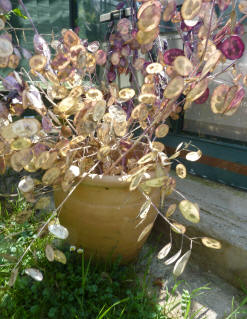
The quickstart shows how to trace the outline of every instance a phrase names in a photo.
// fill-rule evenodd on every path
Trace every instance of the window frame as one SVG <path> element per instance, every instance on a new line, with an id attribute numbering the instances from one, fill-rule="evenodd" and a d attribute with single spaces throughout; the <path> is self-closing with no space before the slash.
<path id="1" fill-rule="evenodd" d="M 181 157 L 178 157 L 178 160 L 186 164 L 189 173 L 195 175 L 241 189 L 247 190 L 247 143 L 214 136 L 208 136 L 202 137 L 198 134 L 188 132 L 183 130 L 183 114 L 178 121 L 172 121 L 171 130 L 167 136 L 163 140 L 168 152 L 172 153 L 181 142 L 190 143 L 198 147 L 203 153 L 202 158 L 195 162 L 190 162 L 184 159 L 186 153 L 182 153 Z"/>

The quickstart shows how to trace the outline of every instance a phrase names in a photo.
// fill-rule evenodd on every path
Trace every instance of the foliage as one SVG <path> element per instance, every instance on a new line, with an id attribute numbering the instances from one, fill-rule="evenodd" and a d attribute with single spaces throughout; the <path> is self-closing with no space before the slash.
<path id="1" fill-rule="evenodd" d="M 0 282 L 0 307 L 1 319 L 56 318 L 89 318 L 109 318 L 134 318 L 165 318 L 157 307 L 155 296 L 149 296 L 147 289 L 147 278 L 144 283 L 136 276 L 135 266 L 119 266 L 118 262 L 113 264 L 107 263 L 93 263 L 89 260 L 84 262 L 84 256 L 70 251 L 67 246 L 63 248 L 68 261 L 66 265 L 56 262 L 48 262 L 43 252 L 47 242 L 51 242 L 51 238 L 44 237 L 37 239 L 30 254 L 26 255 L 21 267 L 20 274 L 12 288 L 8 286 L 10 272 L 15 261 L 24 251 L 25 247 L 34 236 L 39 217 L 34 215 L 23 224 L 19 224 L 15 221 L 15 217 L 26 208 L 26 203 L 20 199 L 9 203 L 8 211 L 2 212 L 1 223 L 1 229 L 13 237 L 5 244 L 1 239 L 0 254 L 1 271 Z M 24 269 L 34 265 L 44 271 L 44 280 L 40 282 L 35 281 L 24 274 Z"/>
<path id="2" fill-rule="evenodd" d="M 238 17 L 235 2 L 219 1 L 217 8 L 221 11 L 218 18 L 216 11 L 216 1 L 184 0 L 180 12 L 174 1 L 139 1 L 139 8 L 133 0 L 131 19 L 122 18 L 115 24 L 111 24 L 107 40 L 107 50 L 97 41 L 89 43 L 87 39 L 81 39 L 75 31 L 63 29 L 51 43 L 47 43 L 36 28 L 22 1 L 18 0 L 34 31 L 34 52 L 29 52 L 19 47 L 16 32 L 7 32 L 4 15 L 12 10 L 10 0 L 0 1 L 1 12 L 0 61 L 1 68 L 12 68 L 13 72 L 1 80 L 6 91 L 0 98 L 0 173 L 4 174 L 10 166 L 15 172 L 24 172 L 25 176 L 19 181 L 18 189 L 35 210 L 45 209 L 50 205 L 47 193 L 60 187 L 67 195 L 63 203 L 84 178 L 91 174 L 120 176 L 129 182 L 129 191 L 140 190 L 144 202 L 139 215 L 141 222 L 146 218 L 151 206 L 170 224 L 172 230 L 191 240 L 190 251 L 180 257 L 182 250 L 170 259 L 169 263 L 176 262 L 174 273 L 177 277 L 182 273 L 189 258 L 193 241 L 186 233 L 186 227 L 176 222 L 172 215 L 176 208 L 170 207 L 165 216 L 151 201 L 150 196 L 154 187 L 161 189 L 161 203 L 176 189 L 176 179 L 168 175 L 173 160 L 177 163 L 176 172 L 178 178 L 186 178 L 186 167 L 178 161 L 183 153 L 188 161 L 197 161 L 203 153 L 195 146 L 188 143 L 180 143 L 173 154 L 167 154 L 164 137 L 169 133 L 168 119 L 175 120 L 195 103 L 202 104 L 209 98 L 209 83 L 230 68 L 234 76 L 231 83 L 221 83 L 211 94 L 211 111 L 226 117 L 236 113 L 245 95 L 246 75 L 236 68 L 237 63 L 244 53 L 246 47 L 241 37 L 243 33 L 242 22 L 247 16 L 245 0 L 237 6 L 244 17 Z M 161 40 L 159 28 L 162 19 L 175 25 L 184 43 L 184 49 L 168 48 L 166 40 Z M 52 234 L 58 233 L 60 238 L 66 239 L 68 232 L 61 226 L 51 224 L 62 204 L 41 223 L 34 240 L 48 228 Z M 187 221 L 197 224 L 200 220 L 199 206 L 184 198 L 177 207 Z M 209 248 L 220 249 L 222 245 L 215 239 L 204 237 L 201 242 Z M 49 258 L 66 261 L 64 254 L 48 247 Z M 18 68 L 21 58 L 28 59 L 30 69 Z M 123 75 L 129 78 L 125 88 L 118 86 L 117 82 Z M 18 260 L 18 266 L 34 243 L 33 239 Z M 25 17 L 19 10 L 13 10 L 15 14 Z M 38 173 L 40 178 L 34 178 L 33 173 Z M 138 76 L 142 78 L 142 83 L 138 83 Z"/>

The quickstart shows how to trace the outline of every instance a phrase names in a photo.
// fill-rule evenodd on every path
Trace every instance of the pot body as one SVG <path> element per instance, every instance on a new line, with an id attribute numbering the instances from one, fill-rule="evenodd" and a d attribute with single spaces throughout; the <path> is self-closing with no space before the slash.
<path id="1" fill-rule="evenodd" d="M 69 232 L 69 239 L 70 244 L 84 249 L 86 256 L 92 255 L 97 258 L 101 259 L 114 259 L 120 256 L 122 264 L 128 262 L 136 258 L 140 250 L 150 233 L 157 215 L 155 209 L 151 206 L 146 218 L 142 220 L 138 215 L 141 207 L 146 200 L 139 190 L 129 192 L 129 183 L 117 176 L 103 176 L 95 175 L 84 179 L 78 187 L 74 191 L 70 197 L 63 206 L 59 217 L 61 224 L 65 226 Z M 159 205 L 160 194 L 159 189 L 154 188 L 150 196 L 154 204 Z M 60 191 L 56 191 L 54 194 L 56 206 L 60 204 L 67 194 Z"/>

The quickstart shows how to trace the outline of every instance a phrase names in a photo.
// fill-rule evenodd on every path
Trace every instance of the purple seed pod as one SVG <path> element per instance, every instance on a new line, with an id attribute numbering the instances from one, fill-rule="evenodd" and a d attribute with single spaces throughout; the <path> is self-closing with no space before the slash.
<path id="1" fill-rule="evenodd" d="M 9 40 L 11 43 L 12 41 L 12 37 L 10 33 L 8 33 L 6 32 L 2 34 L 1 33 L 0 38 L 3 38 Z"/>
<path id="2" fill-rule="evenodd" d="M 88 39 L 84 39 L 83 41 L 82 39 L 82 44 L 84 47 L 88 47 Z"/>
<path id="3" fill-rule="evenodd" d="M 125 67 L 126 65 L 126 59 L 121 57 L 119 64 L 120 67 Z"/>
<path id="4" fill-rule="evenodd" d="M 232 100 L 229 106 L 228 106 L 226 111 L 229 111 L 230 110 L 238 107 L 243 99 L 245 95 L 245 90 L 243 88 L 239 88 L 239 89 L 235 95 L 235 96 Z"/>
<path id="5" fill-rule="evenodd" d="M 218 47 L 225 56 L 227 59 L 234 60 L 241 58 L 244 52 L 245 48 L 245 47 L 244 43 L 240 37 L 236 35 L 232 35 L 221 43 Z"/>
<path id="6" fill-rule="evenodd" d="M 8 90 L 15 90 L 20 91 L 21 89 L 21 87 L 17 80 L 16 81 L 15 77 L 8 75 L 10 76 L 5 77 L 2 82 L 3 86 Z"/>
<path id="7" fill-rule="evenodd" d="M 197 104 L 202 104 L 206 102 L 209 96 L 209 88 L 207 88 L 203 94 L 197 99 L 193 102 Z"/>
<path id="8" fill-rule="evenodd" d="M 107 74 L 107 78 L 109 82 L 113 82 L 116 78 L 116 74 L 115 71 L 109 71 Z"/>
<path id="9" fill-rule="evenodd" d="M 42 119 L 42 126 L 45 132 L 50 132 L 52 129 L 53 125 L 51 119 L 47 116 L 43 116 Z"/>
<path id="10" fill-rule="evenodd" d="M 21 48 L 21 52 L 24 58 L 28 60 L 32 57 L 32 55 L 29 51 L 22 47 Z"/>
<path id="11" fill-rule="evenodd" d="M 107 56 L 106 52 L 102 50 L 98 50 L 95 55 L 96 63 L 99 65 L 104 65 L 106 62 Z"/>
<path id="12" fill-rule="evenodd" d="M 244 26 L 241 24 L 237 24 L 234 29 L 234 33 L 238 35 L 243 35 L 244 33 Z"/>
<path id="13" fill-rule="evenodd" d="M 164 56 L 164 60 L 165 64 L 170 65 L 172 65 L 173 62 L 177 56 L 182 56 L 180 55 L 184 56 L 184 51 L 180 49 L 174 48 L 172 48 L 165 52 L 163 58 Z"/>
<path id="14" fill-rule="evenodd" d="M 130 47 L 128 46 L 130 45 L 124 45 L 121 50 L 121 55 L 125 57 L 128 57 L 130 55 L 131 51 Z"/>
<path id="15" fill-rule="evenodd" d="M 0 0 L 0 11 L 3 11 L 3 13 L 6 13 L 12 10 L 12 5 L 10 0 Z"/>
<path id="16" fill-rule="evenodd" d="M 47 59 L 47 61 L 49 61 L 51 56 L 49 47 L 46 42 L 44 38 L 38 34 L 35 34 L 33 39 L 34 49 L 37 54 L 44 54 Z"/>
<path id="17" fill-rule="evenodd" d="M 35 144 L 32 148 L 32 151 L 35 157 L 38 157 L 42 152 L 43 154 L 43 152 L 48 150 L 48 147 L 44 144 L 40 143 Z"/>
<path id="18" fill-rule="evenodd" d="M 195 34 L 197 34 L 199 31 L 203 23 L 204 22 L 200 21 L 192 28 L 192 32 Z"/>
<path id="19" fill-rule="evenodd" d="M 143 65 L 143 67 L 146 71 L 146 67 L 150 64 L 152 63 L 149 61 L 145 61 Z"/>
<path id="20" fill-rule="evenodd" d="M 183 32 L 187 32 L 192 30 L 192 27 L 186 25 L 182 19 L 181 25 L 180 23 L 180 27 Z"/>
<path id="21" fill-rule="evenodd" d="M 134 29 L 131 31 L 131 35 L 134 39 L 135 38 L 138 32 L 138 29 Z"/>
<path id="22" fill-rule="evenodd" d="M 129 31 L 131 26 L 131 22 L 126 18 L 122 18 L 124 19 L 120 19 L 117 24 L 117 31 L 121 34 L 127 34 Z"/>
<path id="23" fill-rule="evenodd" d="M 120 59 L 120 52 L 116 51 L 112 53 L 111 58 L 110 57 L 111 62 L 114 66 L 119 65 Z"/>
<path id="24" fill-rule="evenodd" d="M 21 59 L 21 55 L 19 49 L 18 50 L 15 46 L 13 50 L 15 52 L 13 53 Z"/>
<path id="25" fill-rule="evenodd" d="M 113 45 L 115 50 L 121 50 L 122 48 L 123 42 L 120 40 L 116 39 L 115 38 L 114 43 Z"/>

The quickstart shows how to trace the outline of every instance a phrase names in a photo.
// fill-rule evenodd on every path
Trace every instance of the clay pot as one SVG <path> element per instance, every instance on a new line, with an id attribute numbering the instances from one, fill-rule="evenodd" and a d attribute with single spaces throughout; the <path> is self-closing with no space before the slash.
<path id="1" fill-rule="evenodd" d="M 60 222 L 69 230 L 69 240 L 70 244 L 84 249 L 86 256 L 92 255 L 97 258 L 108 259 L 114 259 L 121 256 L 121 262 L 126 263 L 135 259 L 151 231 L 153 225 L 157 215 L 155 209 L 151 206 L 150 210 L 145 219 L 140 224 L 141 218 L 137 217 L 141 207 L 145 200 L 142 194 L 137 190 L 129 192 L 129 182 L 118 176 L 100 176 L 95 174 L 84 179 L 65 203 L 59 216 Z M 160 197 L 159 189 L 154 188 L 151 197 L 153 202 L 158 206 Z M 61 190 L 54 193 L 56 206 L 65 198 L 65 194 Z"/>

